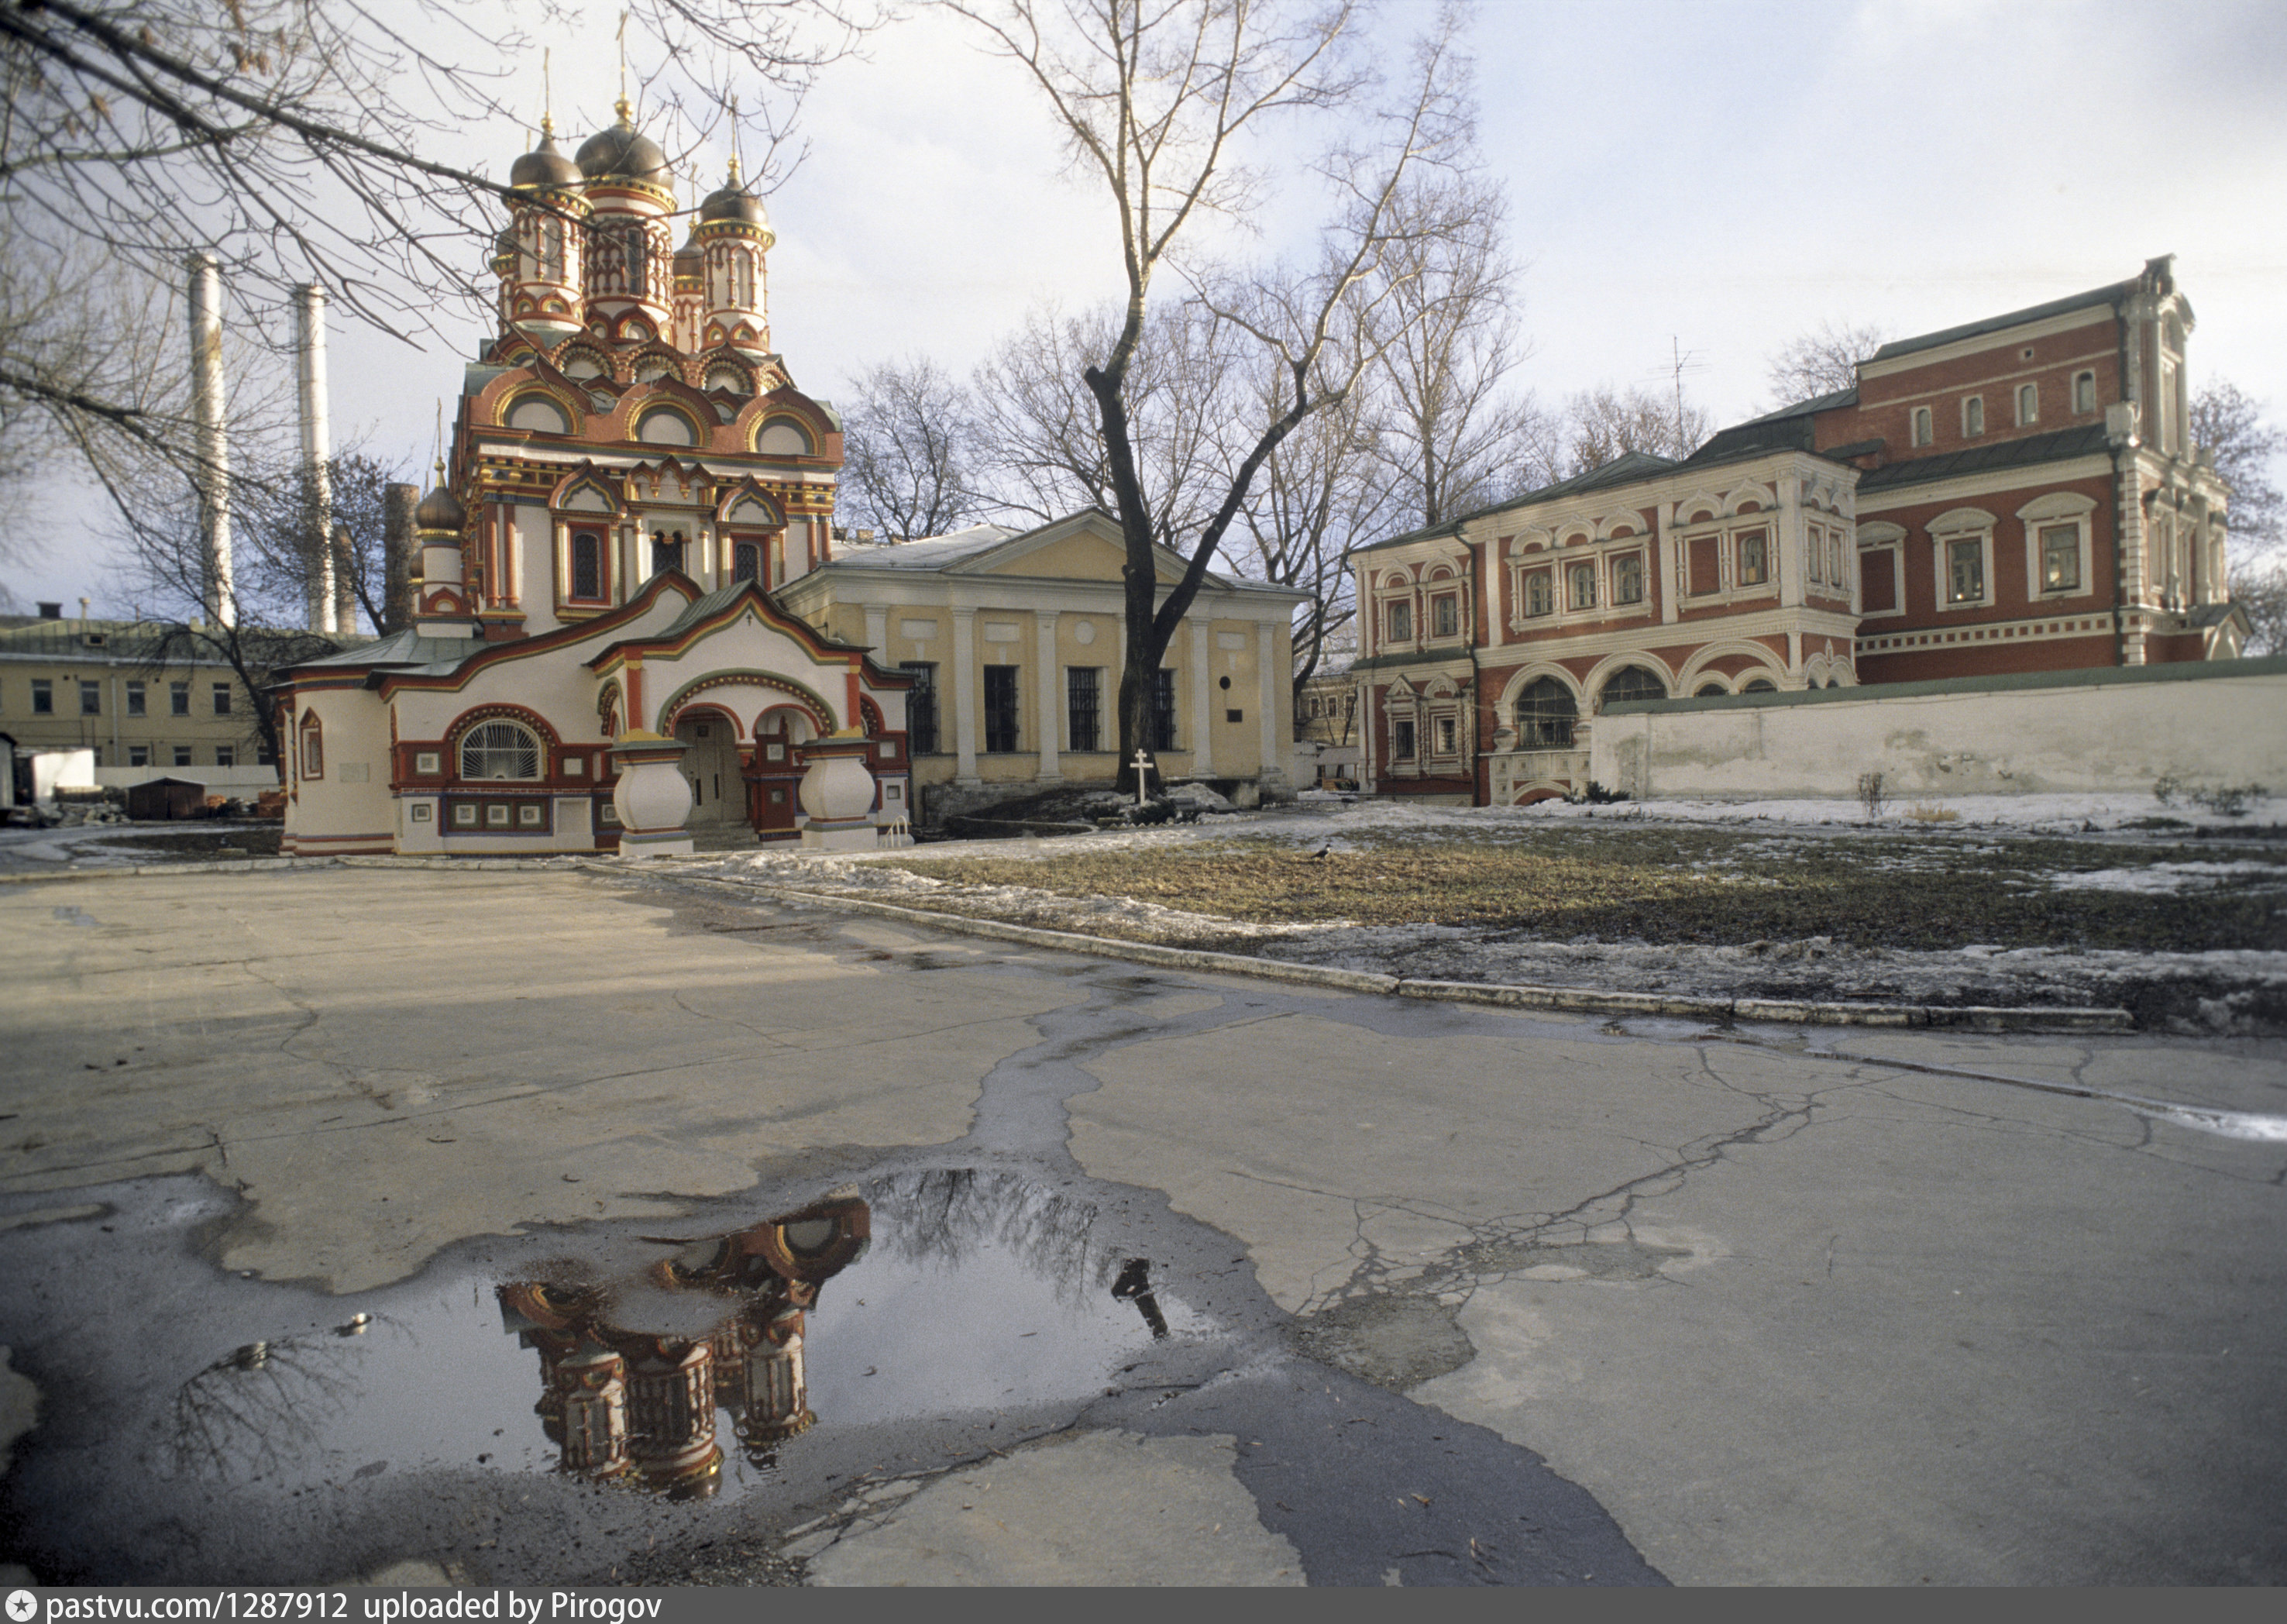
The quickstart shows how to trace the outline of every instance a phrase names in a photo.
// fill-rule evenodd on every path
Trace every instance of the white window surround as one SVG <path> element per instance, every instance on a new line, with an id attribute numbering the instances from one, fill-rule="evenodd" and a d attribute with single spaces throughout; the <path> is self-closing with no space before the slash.
<path id="1" fill-rule="evenodd" d="M 1474 622 L 1468 579 L 1450 574 L 1439 576 L 1424 582 L 1420 590 L 1424 618 L 1416 622 L 1416 643 L 1461 642 L 1468 640 Z M 1436 599 L 1449 596 L 1455 599 L 1455 631 L 1441 635 L 1435 630 Z"/>
<path id="2" fill-rule="evenodd" d="M 1511 630 L 1560 624 L 1574 624 L 1644 612 L 1650 603 L 1650 565 L 1644 535 L 1634 534 L 1597 543 L 1512 554 L 1508 560 L 1510 574 Z M 1644 567 L 1644 591 L 1639 598 L 1624 604 L 1613 601 L 1615 566 L 1619 558 L 1636 556 Z M 1535 571 L 1549 570 L 1552 608 L 1547 614 L 1533 614 L 1527 611 L 1526 578 Z M 1588 564 L 1594 572 L 1595 600 L 1584 606 L 1574 605 L 1570 574 L 1574 565 Z"/>
<path id="3" fill-rule="evenodd" d="M 2014 395 L 2016 423 L 2020 427 L 2038 423 L 2039 416 L 2038 384 L 2028 381 L 2015 385 Z"/>
<path id="4" fill-rule="evenodd" d="M 1934 444 L 1934 413 L 1931 408 L 1924 405 L 1911 408 L 1910 419 L 1910 438 L 1912 448 L 1928 447 Z"/>
<path id="5" fill-rule="evenodd" d="M 2096 375 L 2093 369 L 2085 369 L 2075 374 L 2072 382 L 2072 399 L 2074 414 L 2082 416 L 2092 415 L 2100 408 L 2096 391 Z"/>
<path id="6" fill-rule="evenodd" d="M 1982 509 L 1954 509 L 1931 521 L 1927 527 L 1932 548 L 1934 607 L 1939 613 L 1970 611 L 1990 606 L 1997 600 L 1992 543 L 1998 519 Z M 1950 544 L 1971 539 L 1981 543 L 1981 596 L 1959 601 L 1951 601 Z"/>
<path id="7" fill-rule="evenodd" d="M 1699 528 L 1675 535 L 1679 605 L 1683 607 L 1728 604 L 1738 600 L 1776 599 L 1779 588 L 1779 571 L 1786 566 L 1779 513 L 1773 509 L 1738 516 L 1718 528 Z M 1690 590 L 1690 559 L 1692 544 L 1712 537 L 1715 539 L 1719 563 L 1719 586 L 1715 592 L 1695 594 Z M 1739 545 L 1742 537 L 1759 529 L 1766 533 L 1766 573 L 1763 581 L 1742 585 L 1737 577 Z"/>
<path id="8" fill-rule="evenodd" d="M 1986 432 L 1983 400 L 1982 395 L 1970 395 L 1963 398 L 1960 408 L 1962 438 L 1967 439 L 1981 438 Z"/>
<path id="9" fill-rule="evenodd" d="M 2060 492 L 2045 495 L 2018 509 L 2015 515 L 2022 527 L 2025 545 L 2027 596 L 2030 602 L 2054 601 L 2093 595 L 2095 590 L 2093 567 L 2093 515 L 2097 503 L 2086 495 Z M 2078 586 L 2046 591 L 2041 589 L 2040 536 L 2043 528 L 2063 523 L 2076 524 L 2078 531 Z"/>

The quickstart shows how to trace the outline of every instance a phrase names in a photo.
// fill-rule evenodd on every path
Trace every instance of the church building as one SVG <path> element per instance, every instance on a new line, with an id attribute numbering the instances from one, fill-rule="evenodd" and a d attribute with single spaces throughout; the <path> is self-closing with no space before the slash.
<path id="1" fill-rule="evenodd" d="M 1362 654 L 1353 667 L 1370 788 L 1462 804 L 1511 805 L 1584 789 L 1596 715 L 1605 705 L 2236 657 L 2249 628 L 2228 598 L 2225 566 L 2227 490 L 2190 434 L 2185 351 L 2194 316 L 2164 257 L 2127 281 L 2022 311 L 1888 344 L 1857 366 L 1856 385 L 1723 431 L 1681 461 L 1634 452 L 1591 472 L 1352 552 Z"/>
<path id="2" fill-rule="evenodd" d="M 669 164 L 621 102 L 617 122 L 565 157 L 550 132 L 510 170 L 515 204 L 491 259 L 499 281 L 499 331 L 465 370 L 441 482 L 418 504 L 415 619 L 408 629 L 285 672 L 287 853 L 684 852 L 703 826 L 745 826 L 757 838 L 852 851 L 909 839 L 917 783 L 983 797 L 1116 773 L 1121 551 L 1109 520 L 1086 513 L 1026 534 L 992 529 L 835 557 L 834 512 L 843 424 L 829 405 L 800 391 L 771 344 L 766 269 L 774 233 L 737 171 L 701 203 L 679 249 Z M 1286 622 L 1295 595 L 1211 576 L 1169 655 L 1166 771 L 1282 780 L 1291 726 Z"/>

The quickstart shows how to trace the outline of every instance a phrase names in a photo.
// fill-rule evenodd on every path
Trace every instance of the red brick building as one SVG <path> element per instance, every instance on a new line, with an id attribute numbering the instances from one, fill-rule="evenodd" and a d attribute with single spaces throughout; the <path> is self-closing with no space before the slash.
<path id="1" fill-rule="evenodd" d="M 1634 453 L 1583 476 L 1353 551 L 1363 654 L 1352 669 L 1365 729 L 1368 782 L 1384 792 L 1504 805 L 1579 788 L 1586 781 L 1587 733 L 1603 702 L 2236 657 L 2248 627 L 2226 590 L 2226 489 L 2189 436 L 2185 345 L 2195 320 L 2164 257 L 2129 281 L 2033 308 L 1887 345 L 1859 366 L 1857 385 L 1725 430 L 1681 462 Z"/>

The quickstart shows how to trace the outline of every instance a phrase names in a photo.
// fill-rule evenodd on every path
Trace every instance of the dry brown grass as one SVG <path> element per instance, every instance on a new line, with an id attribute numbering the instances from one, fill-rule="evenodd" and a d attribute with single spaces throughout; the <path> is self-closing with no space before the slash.
<path id="1" fill-rule="evenodd" d="M 1090 851 L 1085 840 L 1037 860 L 912 856 L 898 865 L 946 882 L 1033 888 L 1061 895 L 1127 897 L 1211 916 L 1262 924 L 1350 922 L 1371 925 L 1448 925 L 1530 938 L 1716 944 L 1826 936 L 1846 943 L 1931 949 L 1977 944 L 2193 950 L 2287 946 L 2287 864 L 2275 884 L 2177 896 L 2050 889 L 2049 874 L 2218 856 L 2214 852 L 2022 839 L 1789 836 L 1719 830 L 1571 828 L 1542 829 L 1513 840 L 1405 838 L 1320 859 L 1267 840 Z M 967 911 L 995 911 L 972 899 L 947 901 Z"/>

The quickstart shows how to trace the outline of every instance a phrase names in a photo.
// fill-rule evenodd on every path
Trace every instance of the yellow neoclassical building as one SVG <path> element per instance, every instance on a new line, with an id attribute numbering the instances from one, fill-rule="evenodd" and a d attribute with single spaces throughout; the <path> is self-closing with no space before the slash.
<path id="1" fill-rule="evenodd" d="M 1118 771 L 1117 691 L 1126 657 L 1122 539 L 1114 519 L 1092 508 L 1026 531 L 985 524 L 945 536 L 871 547 L 845 545 L 832 561 L 791 582 L 777 595 L 789 611 L 835 639 L 867 647 L 881 664 L 915 678 L 906 703 L 914 780 L 932 818 L 1056 785 L 1110 783 Z M 1291 621 L 1300 593 L 1210 572 L 1159 668 L 1151 745 L 1166 778 L 1235 780 L 1275 795 L 1289 788 L 1293 736 Z M 1166 549 L 1157 555 L 1163 588 L 1180 579 L 1183 559 Z"/>

